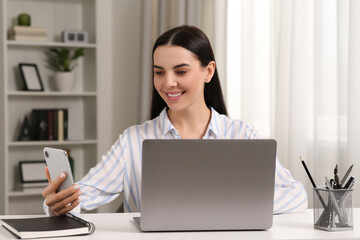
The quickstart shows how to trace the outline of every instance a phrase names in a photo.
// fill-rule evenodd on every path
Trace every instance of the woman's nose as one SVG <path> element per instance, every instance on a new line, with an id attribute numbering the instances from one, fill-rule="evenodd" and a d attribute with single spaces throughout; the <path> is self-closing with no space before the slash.
<path id="1" fill-rule="evenodd" d="M 177 85 L 177 82 L 175 78 L 172 74 L 168 74 L 166 77 L 165 82 L 166 87 L 173 87 Z"/>

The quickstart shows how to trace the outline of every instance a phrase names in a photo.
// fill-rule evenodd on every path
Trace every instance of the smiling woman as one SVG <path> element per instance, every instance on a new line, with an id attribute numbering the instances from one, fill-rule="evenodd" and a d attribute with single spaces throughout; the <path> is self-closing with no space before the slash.
<path id="1" fill-rule="evenodd" d="M 166 32 L 158 38 L 154 45 L 153 50 L 154 76 L 154 86 L 152 98 L 151 113 L 151 118 L 155 118 L 166 106 L 166 101 L 155 88 L 157 83 L 156 78 L 157 75 L 155 66 L 157 66 L 159 61 L 167 66 L 173 68 L 176 66 L 176 70 L 183 70 L 176 73 L 184 73 L 185 68 L 191 71 L 190 75 L 194 77 L 194 71 L 199 74 L 203 71 L 203 76 L 196 76 L 203 89 L 202 95 L 208 108 L 212 107 L 221 114 L 227 115 L 227 112 L 217 71 L 214 54 L 209 40 L 205 33 L 194 27 L 177 27 Z M 173 66 L 170 66 L 168 62 L 170 59 Z M 190 79 L 187 75 L 185 78 Z M 182 61 L 189 61 L 187 62 L 180 62 Z"/>
<path id="2" fill-rule="evenodd" d="M 154 86 L 160 96 L 169 108 L 168 115 L 171 121 L 178 130 L 182 138 L 199 138 L 204 135 L 204 131 L 197 132 L 189 129 L 187 134 L 184 133 L 185 129 L 180 127 L 182 117 L 191 114 L 195 111 L 198 117 L 197 122 L 204 126 L 197 128 L 205 130 L 207 125 L 210 114 L 209 108 L 206 106 L 204 94 L 204 86 L 211 81 L 215 68 L 215 62 L 211 61 L 207 66 L 203 67 L 200 63 L 196 56 L 186 49 L 178 46 L 171 46 L 165 45 L 157 48 L 154 53 Z"/>
<path id="3" fill-rule="evenodd" d="M 96 208 L 115 199 L 120 193 L 124 191 L 124 210 L 128 212 L 140 211 L 142 151 L 142 142 L 147 139 L 258 139 L 258 134 L 251 124 L 243 121 L 233 120 L 228 117 L 217 72 L 215 60 L 210 42 L 204 33 L 199 28 L 188 26 L 182 26 L 170 30 L 161 35 L 155 43 L 153 50 L 153 82 L 152 119 L 140 125 L 132 126 L 125 130 L 98 164 L 76 184 L 80 186 L 80 192 L 74 186 L 55 194 L 57 188 L 65 178 L 59 178 L 50 183 L 43 193 L 45 200 L 45 210 L 56 215 L 62 215 L 72 210 L 79 204 L 78 197 L 81 193 L 81 208 L 88 210 Z M 307 206 L 307 196 L 301 183 L 293 179 L 289 171 L 276 160 L 274 213 L 282 213 L 303 211 Z M 221 167 L 221 160 L 218 165 Z"/>
<path id="4" fill-rule="evenodd" d="M 178 131 L 182 138 L 201 138 L 204 134 L 209 121 L 210 112 L 205 102 L 204 93 L 205 84 L 209 82 L 214 74 L 215 62 L 211 61 L 207 66 L 203 67 L 195 56 L 189 51 L 184 48 L 176 46 L 159 46 L 154 53 L 154 86 L 158 93 L 165 102 L 168 108 L 168 115 L 170 120 Z M 196 129 L 186 128 L 183 117 L 196 113 L 197 119 L 193 121 L 197 123 Z M 159 71 L 157 65 L 163 66 Z M 179 61 L 184 62 L 186 63 L 179 63 Z"/>

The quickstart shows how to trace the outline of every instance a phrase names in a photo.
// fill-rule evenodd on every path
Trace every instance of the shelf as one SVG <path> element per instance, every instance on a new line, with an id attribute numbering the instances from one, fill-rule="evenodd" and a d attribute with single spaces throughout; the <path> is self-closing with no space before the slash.
<path id="1" fill-rule="evenodd" d="M 97 49 L 103 43 L 96 41 L 98 20 L 96 16 L 99 0 L 0 0 L 0 32 L 2 36 L 0 42 L 0 76 L 1 80 L 0 95 L 3 99 L 0 104 L 1 113 L 0 118 L 1 127 L 0 140 L 0 191 L 0 214 L 31 214 L 42 213 L 40 201 L 44 187 L 23 187 L 20 183 L 18 163 L 22 161 L 43 159 L 42 149 L 46 147 L 71 149 L 71 156 L 76 159 L 75 176 L 84 176 L 98 161 L 98 105 L 99 98 L 98 91 L 99 81 L 97 77 L 104 71 L 98 67 Z M 16 141 L 21 129 L 24 117 L 31 115 L 32 109 L 68 109 L 68 135 L 65 141 Z M 72 91 L 56 91 L 56 85 L 54 81 L 54 72 L 47 67 L 47 53 L 50 48 L 66 48 L 73 50 L 80 48 L 85 48 L 85 57 L 78 60 L 76 70 L 76 81 Z M 48 41 L 18 41 L 7 39 L 8 31 L 16 23 L 17 17 L 22 11 L 36 17 L 33 22 L 34 26 L 39 26 L 45 28 Z M 24 84 L 18 67 L 21 62 L 35 63 L 40 74 L 44 91 L 26 91 L 21 88 Z M 68 29 L 80 29 L 88 32 L 88 43 L 74 42 L 61 42 L 61 32 Z"/>
<path id="2" fill-rule="evenodd" d="M 96 97 L 98 93 L 94 92 L 54 92 L 46 91 L 42 92 L 28 91 L 11 91 L 6 94 L 10 97 L 15 97 L 19 96 L 26 97 Z"/>
<path id="3" fill-rule="evenodd" d="M 16 190 L 11 191 L 7 194 L 11 197 L 15 197 L 32 196 L 36 196 L 41 195 L 43 190 L 45 187 L 40 188 L 35 187 L 37 188 L 30 188 L 16 191 Z"/>
<path id="4" fill-rule="evenodd" d="M 97 144 L 97 140 L 91 140 L 93 139 L 89 140 L 79 140 L 59 141 L 15 141 L 9 142 L 8 146 L 11 147 L 21 147 L 30 146 L 28 147 L 37 146 L 45 146 L 43 145 L 50 146 L 69 145 L 86 145 Z"/>
<path id="5" fill-rule="evenodd" d="M 94 43 L 73 43 L 55 42 L 25 42 L 21 41 L 7 40 L 6 43 L 9 46 L 27 46 L 31 47 L 35 46 L 42 47 L 67 47 L 74 48 L 78 47 L 89 48 L 96 48 L 96 44 Z"/>

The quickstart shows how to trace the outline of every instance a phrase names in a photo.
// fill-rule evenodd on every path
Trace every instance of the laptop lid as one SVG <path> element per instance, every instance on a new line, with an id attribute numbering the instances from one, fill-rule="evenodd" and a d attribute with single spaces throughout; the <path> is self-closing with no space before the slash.
<path id="1" fill-rule="evenodd" d="M 276 141 L 269 139 L 247 140 L 223 140 L 144 140 L 143 146 L 140 229 L 144 231 L 181 231 L 204 230 L 244 230 L 267 229 L 272 227 L 276 149 Z"/>

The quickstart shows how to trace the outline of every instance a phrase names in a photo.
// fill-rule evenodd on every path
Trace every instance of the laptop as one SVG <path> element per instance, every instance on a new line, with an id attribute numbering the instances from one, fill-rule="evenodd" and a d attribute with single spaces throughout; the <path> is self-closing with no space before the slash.
<path id="1" fill-rule="evenodd" d="M 142 164 L 141 209 L 140 217 L 133 218 L 142 231 L 191 231 L 214 230 L 263 230 L 271 228 L 273 217 L 274 185 L 275 175 L 276 141 L 271 139 L 259 139 L 255 140 L 235 139 L 229 140 L 147 140 L 143 141 Z"/>

